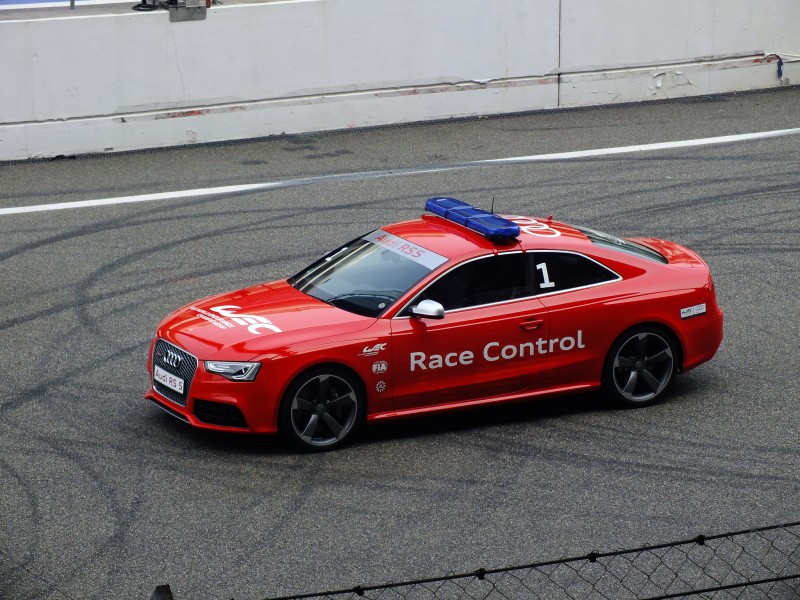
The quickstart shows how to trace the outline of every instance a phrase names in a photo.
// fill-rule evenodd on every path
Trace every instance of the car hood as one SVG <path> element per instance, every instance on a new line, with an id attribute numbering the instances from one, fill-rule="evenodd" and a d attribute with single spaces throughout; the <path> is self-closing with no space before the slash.
<path id="1" fill-rule="evenodd" d="M 360 331 L 374 323 L 375 319 L 354 314 L 333 306 L 300 292 L 284 281 L 278 281 L 203 299 L 185 306 L 168 315 L 158 327 L 158 335 L 203 359 L 232 360 L 245 360 L 269 353 L 277 353 L 297 343 Z"/>

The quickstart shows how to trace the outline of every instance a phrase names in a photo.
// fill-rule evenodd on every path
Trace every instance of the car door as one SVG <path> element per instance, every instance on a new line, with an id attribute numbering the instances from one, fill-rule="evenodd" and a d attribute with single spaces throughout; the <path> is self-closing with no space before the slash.
<path id="1" fill-rule="evenodd" d="M 579 253 L 563 251 L 538 251 L 528 255 L 529 267 L 535 275 L 538 297 L 547 311 L 550 338 L 546 347 L 548 364 L 547 380 L 552 387 L 599 385 L 603 361 L 615 334 L 618 320 L 618 311 L 626 309 L 624 304 L 616 303 L 622 293 L 621 278 L 618 274 L 591 258 Z"/>
<path id="2" fill-rule="evenodd" d="M 537 379 L 546 366 L 544 358 L 537 350 L 536 341 L 547 333 L 545 310 L 541 302 L 533 296 L 534 292 L 524 253 L 517 251 L 482 257 L 458 265 L 432 283 L 392 320 L 392 352 L 394 404 L 397 411 L 425 410 L 432 407 L 481 399 L 519 394 L 536 386 Z M 435 300 L 445 308 L 444 319 L 411 317 L 409 308 L 426 299 Z"/>

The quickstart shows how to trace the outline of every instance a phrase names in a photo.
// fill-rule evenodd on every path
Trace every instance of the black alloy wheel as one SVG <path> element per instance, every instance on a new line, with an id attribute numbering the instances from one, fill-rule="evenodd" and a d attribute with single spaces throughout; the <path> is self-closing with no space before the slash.
<path id="1" fill-rule="evenodd" d="M 672 334 L 656 326 L 641 326 L 628 331 L 617 339 L 611 348 L 605 362 L 602 381 L 618 403 L 624 406 L 644 406 L 653 404 L 660 400 L 674 379 L 677 371 L 678 350 Z"/>
<path id="2" fill-rule="evenodd" d="M 323 366 L 306 371 L 290 385 L 282 400 L 279 430 L 295 446 L 305 450 L 316 451 L 333 449 L 341 446 L 351 438 L 364 420 L 365 406 L 363 387 L 355 377 L 343 369 L 333 366 Z"/>

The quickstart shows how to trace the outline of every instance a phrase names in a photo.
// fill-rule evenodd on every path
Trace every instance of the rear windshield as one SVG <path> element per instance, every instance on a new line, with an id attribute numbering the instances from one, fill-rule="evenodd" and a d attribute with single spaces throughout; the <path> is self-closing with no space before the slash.
<path id="1" fill-rule="evenodd" d="M 635 242 L 616 237 L 596 230 L 580 226 L 572 226 L 586 235 L 595 244 L 646 258 L 663 263 L 668 263 L 667 259 L 659 253 L 649 248 Z"/>
<path id="2" fill-rule="evenodd" d="M 387 310 L 412 287 L 447 259 L 426 249 L 378 229 L 331 252 L 290 279 L 289 284 L 304 293 L 342 309 L 364 316 L 377 317 Z"/>

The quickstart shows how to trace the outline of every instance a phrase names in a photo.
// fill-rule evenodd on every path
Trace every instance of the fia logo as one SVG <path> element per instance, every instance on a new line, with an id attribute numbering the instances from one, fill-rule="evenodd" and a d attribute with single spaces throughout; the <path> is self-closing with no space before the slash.
<path id="1" fill-rule="evenodd" d="M 378 343 L 371 347 L 368 346 L 364 347 L 363 351 L 357 356 L 374 356 L 385 349 L 387 345 L 386 343 Z"/>
<path id="2" fill-rule="evenodd" d="M 373 374 L 385 374 L 388 370 L 388 365 L 386 361 L 375 361 L 372 366 L 372 370 Z"/>

